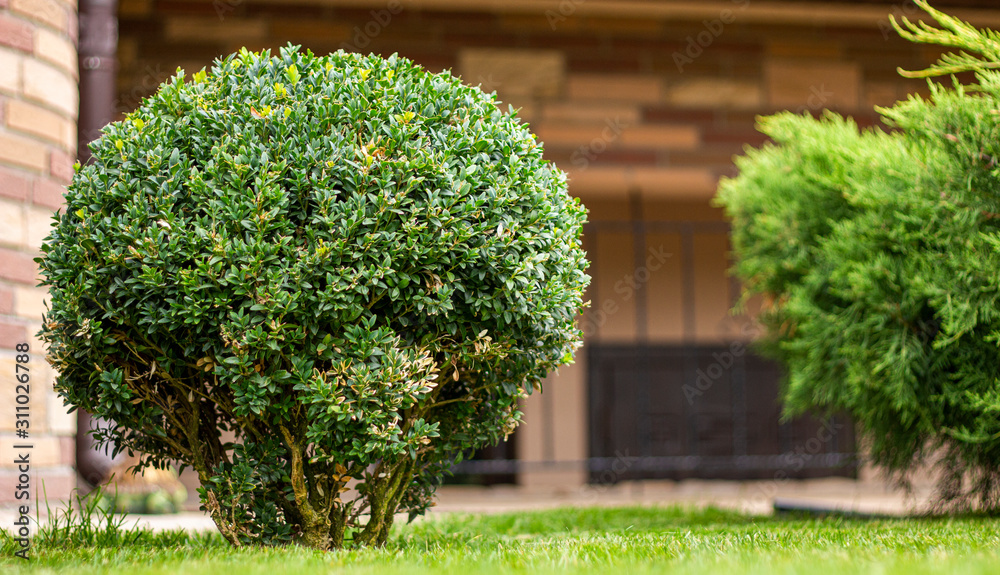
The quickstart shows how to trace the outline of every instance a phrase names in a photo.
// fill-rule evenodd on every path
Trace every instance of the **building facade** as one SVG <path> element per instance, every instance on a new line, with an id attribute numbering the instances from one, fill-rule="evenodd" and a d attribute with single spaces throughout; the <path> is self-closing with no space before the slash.
<path id="1" fill-rule="evenodd" d="M 754 354 L 747 344 L 759 334 L 752 303 L 738 316 L 730 312 L 740 288 L 729 276 L 728 223 L 711 201 L 720 178 L 735 175 L 732 157 L 765 141 L 754 128 L 756 116 L 784 110 L 816 114 L 827 109 L 854 117 L 861 126 L 879 125 L 873 106 L 889 105 L 912 92 L 927 92 L 924 82 L 900 78 L 896 68 L 925 68 L 940 51 L 900 40 L 889 26 L 888 15 L 918 17 L 912 2 L 709 0 L 118 0 L 117 72 L 113 110 L 120 116 L 181 67 L 189 74 L 242 47 L 275 50 L 289 42 L 320 53 L 339 49 L 405 56 L 434 71 L 448 69 L 514 107 L 544 143 L 547 156 L 570 175 L 570 189 L 591 211 L 584 241 L 592 263 L 591 306 L 580 319 L 586 338 L 576 362 L 550 377 L 543 393 L 526 400 L 524 424 L 495 461 L 469 465 L 464 471 L 475 474 L 506 474 L 527 485 L 567 485 L 659 477 L 756 478 L 857 473 L 849 458 L 856 448 L 850 422 L 840 417 L 782 422 L 777 398 L 780 370 Z M 0 315 L 4 405 L 8 405 L 15 343 L 29 339 L 39 382 L 50 380 L 34 337 L 43 307 L 31 264 L 75 152 L 75 3 L 71 0 L 0 0 L 0 194 L 6 223 L 0 227 Z M 54 478 L 72 463 L 72 421 L 39 384 L 31 399 Z M 1000 27 L 1000 9 L 985 0 L 939 0 L 934 4 L 982 26 Z M 12 445 L 11 416 L 0 418 L 3 450 Z M 4 450 L 0 473 L 14 474 Z"/>

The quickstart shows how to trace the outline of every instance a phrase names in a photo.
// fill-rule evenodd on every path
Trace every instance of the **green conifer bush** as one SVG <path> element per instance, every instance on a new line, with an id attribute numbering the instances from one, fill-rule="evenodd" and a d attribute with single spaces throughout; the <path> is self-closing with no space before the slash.
<path id="1" fill-rule="evenodd" d="M 580 237 L 587 212 L 566 190 L 565 175 L 542 158 L 542 148 L 523 123 L 498 109 L 494 98 L 446 73 L 430 74 L 404 58 L 337 53 L 321 57 L 289 47 L 275 57 L 243 50 L 186 79 L 181 71 L 124 120 L 110 124 L 91 146 L 96 161 L 78 169 L 38 262 L 52 301 L 41 333 L 58 374 L 57 390 L 67 403 L 115 422 L 95 432 L 99 440 L 142 456 L 140 468 L 176 461 L 198 472 L 203 504 L 231 544 L 275 544 L 293 540 L 320 549 L 385 542 L 395 512 L 423 513 L 444 473 L 463 452 L 503 439 L 519 422 L 518 402 L 553 369 L 570 361 L 582 335 L 575 324 L 588 278 Z"/>
<path id="2" fill-rule="evenodd" d="M 1000 71 L 1000 34 L 979 30 L 919 3 L 943 28 L 909 22 L 895 23 L 904 37 L 976 51 L 982 58 L 965 53 L 945 56 L 936 66 L 910 76 L 975 72 L 974 86 L 932 84 L 929 98 L 914 96 L 880 112 L 892 130 L 869 129 L 861 133 L 853 122 L 830 113 L 819 119 L 785 113 L 761 119 L 759 128 L 774 141 L 738 159 L 739 176 L 723 183 L 718 199 L 732 218 L 736 275 L 745 283 L 748 295 L 762 296 L 769 333 L 764 348 L 783 361 L 789 371 L 784 396 L 788 412 L 846 410 L 855 418 L 871 459 L 905 483 L 909 471 L 938 458 L 942 503 L 995 508 L 1000 504 Z"/>

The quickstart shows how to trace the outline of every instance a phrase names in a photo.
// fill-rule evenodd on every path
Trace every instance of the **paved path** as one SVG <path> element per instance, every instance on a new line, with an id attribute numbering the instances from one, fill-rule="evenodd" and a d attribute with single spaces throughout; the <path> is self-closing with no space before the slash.
<path id="1" fill-rule="evenodd" d="M 643 481 L 604 486 L 598 485 L 572 489 L 532 489 L 513 486 L 477 487 L 447 486 L 440 491 L 438 504 L 434 508 L 434 512 L 498 512 L 512 510 L 592 505 L 680 505 L 703 506 L 711 505 L 758 514 L 772 513 L 775 499 L 783 502 L 828 507 L 850 512 L 895 515 L 919 512 L 927 508 L 931 495 L 930 486 L 920 486 L 911 499 L 881 483 L 832 478 L 800 481 L 755 481 L 745 482 L 723 481 Z"/>
<path id="2" fill-rule="evenodd" d="M 544 488 L 529 488 L 513 486 L 445 486 L 439 490 L 437 503 L 429 515 L 456 512 L 501 512 L 573 506 L 673 505 L 700 506 L 711 505 L 759 514 L 772 513 L 775 500 L 791 505 L 829 508 L 852 513 L 887 515 L 901 515 L 926 510 L 931 494 L 930 486 L 919 486 L 911 499 L 881 483 L 834 478 L 797 481 L 765 481 L 743 482 L 721 481 L 643 481 L 604 486 L 588 486 L 574 489 Z M 131 515 L 126 525 L 137 523 L 157 530 L 181 528 L 196 531 L 216 529 L 211 520 L 202 512 L 191 511 L 172 515 Z M 13 509 L 3 507 L 0 511 L 0 525 L 9 529 L 16 517 Z"/>

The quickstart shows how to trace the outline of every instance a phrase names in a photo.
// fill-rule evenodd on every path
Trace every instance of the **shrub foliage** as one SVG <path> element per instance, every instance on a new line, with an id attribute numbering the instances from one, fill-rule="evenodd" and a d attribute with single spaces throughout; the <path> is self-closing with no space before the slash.
<path id="1" fill-rule="evenodd" d="M 196 470 L 202 483 L 201 500 L 226 538 L 235 545 L 296 540 L 317 548 L 384 543 L 395 512 L 423 513 L 443 475 L 461 453 L 506 437 L 519 421 L 518 403 L 554 368 L 570 361 L 582 335 L 574 324 L 588 279 L 580 237 L 586 209 L 567 194 L 565 175 L 542 158 L 542 149 L 523 123 L 498 109 L 495 99 L 445 73 L 431 75 L 406 59 L 338 53 L 321 57 L 289 47 L 275 57 L 243 50 L 186 79 L 181 71 L 124 120 L 110 124 L 91 146 L 96 161 L 78 169 L 39 262 L 52 299 L 42 333 L 58 375 L 57 390 L 67 402 L 115 422 L 93 433 L 117 450 L 142 453 L 139 469 L 177 461 Z"/>
<path id="2" fill-rule="evenodd" d="M 860 133 L 853 122 L 829 113 L 819 120 L 785 113 L 760 120 L 760 127 L 774 142 L 737 160 L 741 175 L 724 183 L 718 198 L 733 219 L 734 246 L 738 261 L 735 270 L 752 295 L 763 296 L 770 335 L 765 347 L 787 365 L 786 408 L 794 413 L 812 409 L 849 411 L 857 420 L 874 461 L 905 483 L 909 471 L 938 458 L 942 503 L 996 507 L 1000 500 L 1000 174 L 1000 73 L 989 69 L 1000 64 L 1000 51 L 992 50 L 983 61 L 967 54 L 948 56 L 924 74 L 976 71 L 977 86 L 947 88 L 932 83 L 929 99 L 913 96 L 889 109 L 879 109 L 892 131 L 872 129 Z M 981 32 L 922 4 L 945 29 L 903 21 L 900 31 L 910 39 L 970 48 L 999 46 L 995 33 Z"/>

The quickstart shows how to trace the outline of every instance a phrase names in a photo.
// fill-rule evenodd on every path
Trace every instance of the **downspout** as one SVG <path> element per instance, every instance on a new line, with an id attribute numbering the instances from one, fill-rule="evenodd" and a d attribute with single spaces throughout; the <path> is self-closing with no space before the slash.
<path id="1" fill-rule="evenodd" d="M 115 119 L 117 90 L 118 0 L 79 0 L 79 85 L 78 158 L 82 164 L 91 160 L 91 154 L 88 144 L 99 136 L 101 128 Z M 81 477 L 92 485 L 98 485 L 108 477 L 113 461 L 108 450 L 98 450 L 92 436 L 88 433 L 96 419 L 83 410 L 78 410 L 76 452 L 77 470 Z"/>

